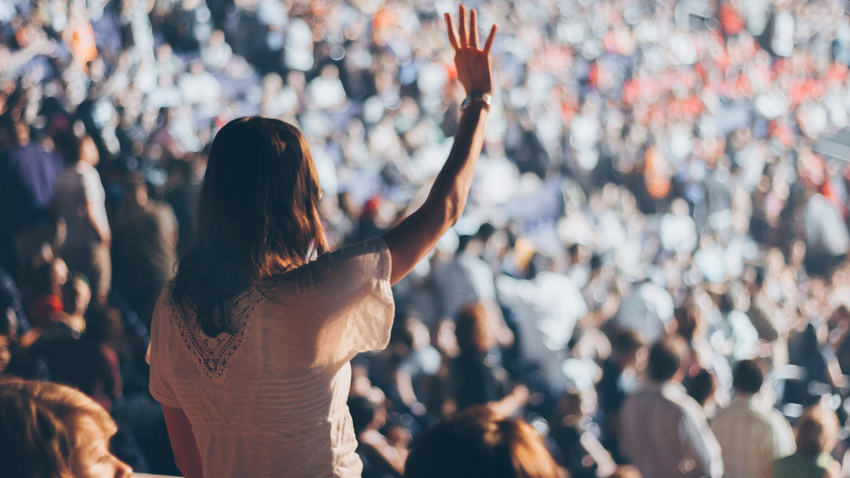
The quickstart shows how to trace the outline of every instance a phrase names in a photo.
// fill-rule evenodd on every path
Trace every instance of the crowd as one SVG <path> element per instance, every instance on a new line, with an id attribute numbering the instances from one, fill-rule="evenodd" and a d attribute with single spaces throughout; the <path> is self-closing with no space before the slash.
<path id="1" fill-rule="evenodd" d="M 349 404 L 367 477 L 402 476 L 408 451 L 433 424 L 484 402 L 503 414 L 519 416 L 540 433 L 559 465 L 575 476 L 611 476 L 632 463 L 646 476 L 692 476 L 758 476 L 783 456 L 814 456 L 833 474 L 850 438 L 850 283 L 848 217 L 850 174 L 840 132 L 850 125 L 850 22 L 839 0 L 518 0 L 475 3 L 481 24 L 501 27 L 492 51 L 496 94 L 466 215 L 414 272 L 393 288 L 397 311 L 389 348 L 355 358 Z M 0 371 L 75 386 L 108 410 L 119 426 L 113 441 L 116 455 L 139 471 L 176 474 L 159 405 L 149 397 L 145 356 L 154 304 L 181 254 L 193 243 L 194 219 L 209 143 L 217 129 L 239 116 L 264 115 L 298 124 L 310 144 L 324 194 L 320 209 L 331 249 L 379 235 L 417 203 L 446 155 L 457 121 L 460 99 L 441 14 L 455 5 L 419 1 L 185 0 L 7 0 L 0 5 L 0 305 Z M 733 428 L 758 411 L 764 452 L 750 451 Z M 671 421 L 687 422 L 687 440 L 674 443 L 667 434 L 647 438 L 645 423 Z M 681 446 L 682 462 L 668 463 L 652 454 Z"/>

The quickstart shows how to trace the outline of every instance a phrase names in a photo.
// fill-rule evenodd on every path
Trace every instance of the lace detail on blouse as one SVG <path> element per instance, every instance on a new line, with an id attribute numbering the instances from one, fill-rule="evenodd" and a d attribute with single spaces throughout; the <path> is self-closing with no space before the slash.
<path id="1" fill-rule="evenodd" d="M 169 290 L 168 295 L 169 307 L 173 310 L 178 333 L 182 342 L 201 372 L 202 376 L 215 383 L 222 383 L 226 381 L 230 364 L 242 351 L 244 342 L 250 327 L 252 313 L 256 306 L 263 298 L 263 294 L 254 286 L 237 295 L 232 301 L 230 313 L 237 332 L 231 334 L 223 332 L 216 337 L 209 337 L 202 330 L 196 318 L 197 307 L 184 302 L 180 304 L 176 303 Z"/>

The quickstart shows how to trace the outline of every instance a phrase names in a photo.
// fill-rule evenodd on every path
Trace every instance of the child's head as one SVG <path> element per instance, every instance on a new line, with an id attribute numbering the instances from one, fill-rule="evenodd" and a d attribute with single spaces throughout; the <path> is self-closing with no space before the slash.
<path id="1" fill-rule="evenodd" d="M 0 476 L 43 478 L 71 478 L 122 477 L 132 475 L 132 469 L 109 452 L 109 441 L 118 429 L 105 409 L 81 392 L 69 387 L 52 383 L 23 380 L 15 378 L 5 378 L 0 381 L 0 462 L 4 462 L 4 469 L 0 471 Z"/>

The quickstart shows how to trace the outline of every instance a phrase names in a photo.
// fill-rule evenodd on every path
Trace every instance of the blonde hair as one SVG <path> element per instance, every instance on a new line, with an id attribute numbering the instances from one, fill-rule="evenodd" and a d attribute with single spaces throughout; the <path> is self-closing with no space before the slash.
<path id="1" fill-rule="evenodd" d="M 0 462 L 4 463 L 4 469 L 0 470 L 0 477 L 53 478 L 73 478 L 73 471 L 79 460 L 78 454 L 83 444 L 81 437 L 91 436 L 83 432 L 93 429 L 111 437 L 117 430 L 117 426 L 103 407 L 81 392 L 70 387 L 53 383 L 10 378 L 0 378 Z"/>

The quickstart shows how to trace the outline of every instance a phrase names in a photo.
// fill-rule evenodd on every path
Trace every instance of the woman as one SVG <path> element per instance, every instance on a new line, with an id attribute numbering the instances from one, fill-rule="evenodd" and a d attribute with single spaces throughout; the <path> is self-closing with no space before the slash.
<path id="1" fill-rule="evenodd" d="M 357 445 L 346 404 L 351 378 L 350 359 L 360 352 L 386 347 L 394 311 L 390 286 L 403 278 L 461 216 L 482 144 L 491 90 L 489 55 L 496 29 L 492 29 L 482 49 L 478 47 L 475 12 L 471 12 L 468 35 L 462 6 L 457 33 L 448 14 L 446 20 L 460 82 L 469 95 L 464 105 L 454 145 L 423 206 L 381 237 L 328 254 L 317 207 L 321 192 L 307 143 L 297 128 L 277 120 L 258 118 L 236 119 L 221 129 L 213 142 L 199 204 L 198 243 L 181 262 L 176 279 L 163 291 L 154 313 L 150 345 L 151 393 L 162 404 L 178 466 L 186 477 L 213 476 L 360 476 L 362 465 L 356 453 Z"/>
<path id="2" fill-rule="evenodd" d="M 839 426 L 838 419 L 834 412 L 827 410 L 821 405 L 815 405 L 805 410 L 798 420 L 795 429 L 795 438 L 797 450 L 794 454 L 776 460 L 771 470 L 769 466 L 765 473 L 765 478 L 795 478 L 799 477 L 814 478 L 839 478 L 841 474 L 841 465 L 830 454 L 837 441 Z"/>
<path id="3" fill-rule="evenodd" d="M 118 429 L 105 409 L 79 391 L 69 387 L 52 383 L 31 381 L 12 378 L 5 378 L 0 381 L 0 464 L 0 478 L 82 478 L 127 477 L 132 475 L 132 469 L 109 452 L 109 441 Z"/>

